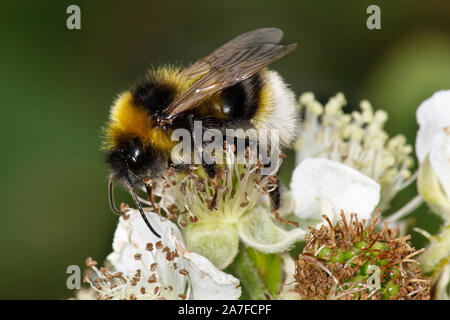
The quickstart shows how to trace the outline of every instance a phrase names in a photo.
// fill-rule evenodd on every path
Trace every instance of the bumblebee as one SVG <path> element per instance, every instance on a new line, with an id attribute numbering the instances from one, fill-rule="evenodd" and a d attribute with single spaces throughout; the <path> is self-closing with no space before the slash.
<path id="1" fill-rule="evenodd" d="M 109 120 L 105 129 L 106 162 L 111 171 L 108 189 L 110 206 L 116 214 L 123 214 L 114 204 L 113 185 L 115 181 L 121 182 L 131 194 L 136 205 L 149 229 L 159 237 L 146 218 L 134 188 L 145 188 L 149 198 L 155 208 L 152 191 L 152 181 L 160 175 L 171 163 L 170 154 L 176 142 L 171 140 L 172 132 L 178 128 L 183 128 L 192 132 L 194 121 L 201 121 L 204 129 L 217 128 L 221 130 L 241 128 L 245 130 L 250 129 L 278 129 L 280 144 L 287 147 L 292 141 L 296 132 L 295 96 L 276 72 L 267 70 L 267 66 L 296 49 L 296 44 L 283 45 L 279 44 L 283 34 L 281 30 L 274 28 L 263 28 L 241 34 L 187 68 L 161 67 L 151 70 L 143 81 L 119 95 L 111 108 Z M 214 165 L 202 164 L 210 177 L 215 175 Z M 277 189 L 275 198 L 280 196 Z"/>

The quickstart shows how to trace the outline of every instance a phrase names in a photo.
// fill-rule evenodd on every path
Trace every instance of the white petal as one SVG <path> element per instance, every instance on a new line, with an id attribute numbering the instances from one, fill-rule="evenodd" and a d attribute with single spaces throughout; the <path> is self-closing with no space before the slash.
<path id="1" fill-rule="evenodd" d="M 301 300 L 299 293 L 295 291 L 296 282 L 295 277 L 296 269 L 296 265 L 295 260 L 291 257 L 289 253 L 284 253 L 281 255 L 283 266 L 284 279 L 281 286 L 281 292 L 277 296 L 277 300 Z"/>
<path id="2" fill-rule="evenodd" d="M 286 231 L 276 226 L 264 209 L 260 207 L 257 207 L 238 221 L 238 230 L 240 239 L 247 245 L 265 253 L 276 253 L 287 250 L 290 247 L 296 242 L 304 239 L 305 231 L 299 228 L 296 228 L 290 231 Z"/>
<path id="3" fill-rule="evenodd" d="M 179 242 L 182 242 L 182 236 L 177 226 L 170 221 L 150 212 L 146 213 L 146 217 L 151 224 L 161 235 L 161 239 L 157 238 L 148 228 L 137 210 L 131 210 L 127 212 L 128 219 L 120 217 L 118 226 L 115 232 L 113 243 L 113 251 L 107 258 L 116 271 L 132 274 L 139 268 L 144 276 L 149 276 L 150 269 L 150 265 L 155 262 L 158 264 L 158 274 L 161 278 L 162 282 L 174 286 L 177 292 L 184 292 L 185 277 L 177 272 L 165 267 L 168 262 L 164 253 L 156 252 L 156 248 L 151 252 L 147 251 L 146 247 L 148 243 L 152 243 L 154 247 L 156 242 L 160 241 L 172 251 L 176 248 L 174 238 L 177 238 Z M 135 254 L 140 254 L 142 258 L 140 261 L 135 259 Z"/>
<path id="4" fill-rule="evenodd" d="M 288 290 L 290 291 L 285 291 L 280 293 L 280 294 L 277 298 L 277 300 L 302 300 L 300 294 L 297 292 L 293 290 Z"/>
<path id="5" fill-rule="evenodd" d="M 291 257 L 289 253 L 284 253 L 281 255 L 283 266 L 284 279 L 282 289 L 284 291 L 292 290 L 295 289 L 296 280 L 295 282 L 296 265 L 295 260 Z"/>
<path id="6" fill-rule="evenodd" d="M 241 292 L 240 283 L 238 279 L 218 269 L 206 258 L 194 252 L 187 251 L 184 245 L 173 235 L 173 240 L 176 245 L 177 251 L 181 256 L 183 267 L 187 270 L 190 281 L 192 292 L 192 298 L 195 300 L 203 300 L 207 299 L 214 300 L 234 300 L 239 299 Z"/>
<path id="7" fill-rule="evenodd" d="M 192 294 L 194 300 L 235 300 L 239 298 L 241 294 L 241 290 L 238 279 L 217 269 L 209 260 L 202 256 L 192 252 L 185 251 L 181 253 L 184 260 L 184 264 L 191 282 Z"/>
<path id="8" fill-rule="evenodd" d="M 443 129 L 436 133 L 432 140 L 430 148 L 430 154 L 429 158 L 430 162 L 432 168 L 439 180 L 446 193 L 447 196 L 450 200 L 450 126 Z"/>
<path id="9" fill-rule="evenodd" d="M 83 288 L 76 291 L 75 301 L 76 300 L 97 300 L 97 293 L 93 288 L 89 287 L 90 288 Z"/>
<path id="10" fill-rule="evenodd" d="M 296 206 L 294 212 L 299 218 L 306 219 L 321 219 L 321 215 L 326 213 L 331 219 L 337 217 L 342 209 L 348 215 L 355 212 L 362 219 L 368 219 L 378 203 L 380 198 L 380 187 L 377 182 L 354 169 L 348 166 L 338 162 L 321 158 L 308 158 L 301 162 L 296 168 L 293 173 L 291 184 L 291 192 L 296 202 Z"/>
<path id="11" fill-rule="evenodd" d="M 417 133 L 416 142 L 416 151 L 417 157 L 421 163 L 430 150 L 432 140 L 435 134 L 444 128 L 450 126 L 450 90 L 446 90 L 444 91 L 439 91 L 433 94 L 433 96 L 423 102 L 418 108 L 416 114 L 417 121 L 419 125 L 419 129 Z"/>

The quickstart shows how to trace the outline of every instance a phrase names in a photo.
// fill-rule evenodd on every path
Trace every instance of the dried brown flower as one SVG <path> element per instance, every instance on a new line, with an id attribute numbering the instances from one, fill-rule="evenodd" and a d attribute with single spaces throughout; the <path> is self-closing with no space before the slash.
<path id="1" fill-rule="evenodd" d="M 410 235 L 394 238 L 395 230 L 389 229 L 386 222 L 382 231 L 376 231 L 375 227 L 380 215 L 367 226 L 365 220 L 359 221 L 355 214 L 351 215 L 350 221 L 347 221 L 343 212 L 341 212 L 341 220 L 335 225 L 325 216 L 328 226 L 323 225 L 319 228 L 310 228 L 310 233 L 306 237 L 306 246 L 296 262 L 295 280 L 296 284 L 295 289 L 303 299 L 369 300 L 430 300 L 430 279 L 423 276 L 422 271 L 417 261 L 413 257 L 425 249 L 417 250 L 409 244 Z"/>

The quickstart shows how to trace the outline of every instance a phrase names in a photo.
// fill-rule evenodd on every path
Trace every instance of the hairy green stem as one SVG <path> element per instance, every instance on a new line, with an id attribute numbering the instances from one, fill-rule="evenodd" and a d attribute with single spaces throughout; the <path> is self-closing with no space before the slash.
<path id="1" fill-rule="evenodd" d="M 261 278 L 257 269 L 251 259 L 245 247 L 241 244 L 238 254 L 231 265 L 230 268 L 231 273 L 240 279 L 241 286 L 247 294 L 249 296 L 246 298 L 253 300 L 263 300 L 267 299 L 267 295 L 271 297 L 269 290 L 266 286 L 264 282 Z"/>

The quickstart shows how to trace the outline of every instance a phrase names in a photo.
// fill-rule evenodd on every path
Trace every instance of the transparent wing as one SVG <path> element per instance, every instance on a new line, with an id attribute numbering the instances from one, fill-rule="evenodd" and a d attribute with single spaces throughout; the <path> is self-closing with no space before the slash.
<path id="1" fill-rule="evenodd" d="M 192 79 L 200 77 L 191 87 L 173 101 L 166 109 L 162 115 L 164 119 L 169 120 L 175 117 L 179 114 L 196 106 L 211 95 L 246 79 L 253 75 L 268 65 L 294 50 L 297 44 L 283 45 L 278 44 L 283 35 L 281 30 L 274 28 L 264 28 L 251 31 L 238 36 L 217 49 L 207 56 L 198 61 L 185 70 L 186 77 Z"/>
<path id="2" fill-rule="evenodd" d="M 260 45 L 265 43 L 272 44 L 278 44 L 284 34 L 280 29 L 274 28 L 261 28 L 239 35 L 215 50 L 207 56 L 201 59 L 185 70 L 186 75 L 190 78 L 195 78 L 209 71 L 213 68 L 225 67 L 228 64 L 234 63 L 230 56 L 235 54 L 242 50 L 244 50 L 253 45 Z"/>

